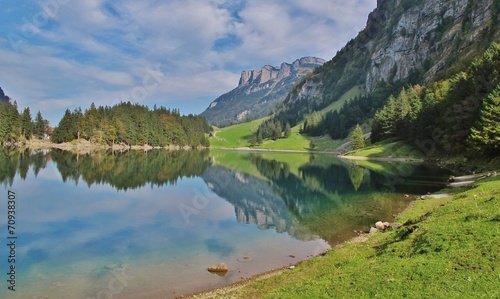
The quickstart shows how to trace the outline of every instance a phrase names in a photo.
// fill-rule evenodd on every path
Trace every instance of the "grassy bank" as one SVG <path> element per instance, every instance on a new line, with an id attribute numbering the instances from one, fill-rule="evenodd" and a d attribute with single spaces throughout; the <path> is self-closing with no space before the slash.
<path id="1" fill-rule="evenodd" d="M 217 298 L 376 298 L 499 298 L 500 292 L 498 287 L 500 260 L 498 245 L 500 241 L 499 223 L 500 219 L 500 177 L 492 178 L 458 190 L 448 190 L 454 193 L 447 197 L 416 202 L 415 206 L 401 216 L 396 222 L 402 226 L 371 235 L 367 241 L 360 243 L 353 242 L 330 251 L 324 256 L 301 263 L 294 268 L 268 278 L 255 281 L 241 287 L 229 289 L 215 296 Z"/>
<path id="2" fill-rule="evenodd" d="M 423 153 L 414 148 L 399 141 L 395 142 L 389 141 L 381 141 L 361 149 L 347 152 L 345 155 L 365 157 L 393 157 L 395 158 L 400 157 L 415 158 L 419 159 L 424 158 Z"/>
<path id="3" fill-rule="evenodd" d="M 333 151 L 339 146 L 345 142 L 341 140 L 332 140 L 329 136 L 317 137 L 310 137 L 299 133 L 300 129 L 300 124 L 291 129 L 291 136 L 287 138 L 281 138 L 277 140 L 264 140 L 262 144 L 257 146 L 252 146 L 250 142 L 252 134 L 256 132 L 260 123 L 262 123 L 266 118 L 261 119 L 250 122 L 227 127 L 215 130 L 215 136 L 209 137 L 211 147 L 217 149 L 223 148 L 227 149 L 244 148 L 258 149 L 281 150 L 306 151 L 313 150 L 310 148 L 311 140 L 315 144 L 314 151 Z"/>

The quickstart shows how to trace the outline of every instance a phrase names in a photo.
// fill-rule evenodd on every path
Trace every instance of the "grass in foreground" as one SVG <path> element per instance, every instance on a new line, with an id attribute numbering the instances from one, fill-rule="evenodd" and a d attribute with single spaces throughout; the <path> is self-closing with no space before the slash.
<path id="1" fill-rule="evenodd" d="M 331 250 L 326 255 L 302 263 L 294 269 L 267 279 L 253 282 L 244 287 L 225 294 L 221 298 L 422 298 L 500 298 L 499 282 L 500 253 L 497 248 L 500 243 L 500 176 L 465 188 L 461 192 L 448 197 L 417 202 L 415 207 L 398 219 L 401 227 L 371 236 L 368 241 L 361 243 L 349 243 L 338 249 Z"/>

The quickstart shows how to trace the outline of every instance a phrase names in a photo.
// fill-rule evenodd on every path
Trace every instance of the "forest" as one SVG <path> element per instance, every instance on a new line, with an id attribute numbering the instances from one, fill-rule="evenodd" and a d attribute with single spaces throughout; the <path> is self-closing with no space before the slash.
<path id="1" fill-rule="evenodd" d="M 19 113 L 16 101 L 11 102 L 10 99 L 6 101 L 0 101 L 0 145 L 28 140 L 34 137 L 41 139 L 45 137 L 49 128 L 49 124 L 47 120 L 42 117 L 42 115 L 39 110 L 34 120 L 33 121 L 29 107 L 25 108 L 22 113 Z M 3 94 L 2 90 L 1 94 Z"/>
<path id="2" fill-rule="evenodd" d="M 209 142 L 205 135 L 210 132 L 211 128 L 205 118 L 193 115 L 181 116 L 179 111 L 175 109 L 171 110 L 164 107 L 156 108 L 156 104 L 152 111 L 145 106 L 128 102 L 123 102 L 111 107 L 107 106 L 96 107 L 93 102 L 89 108 L 82 112 L 80 107 L 71 112 L 68 108 L 52 134 L 51 140 L 56 143 L 69 142 L 83 138 L 94 143 L 111 145 L 116 144 L 133 145 L 166 146 L 173 145 L 197 147 L 209 147 Z"/>
<path id="3" fill-rule="evenodd" d="M 487 156 L 500 156 L 500 44 L 494 43 L 490 48 L 472 62 L 468 69 L 448 78 L 428 84 L 424 86 L 417 85 L 404 89 L 396 96 L 390 96 L 385 106 L 375 114 L 372 124 L 372 142 L 391 138 L 404 141 L 412 146 L 431 142 L 437 148 L 451 155 L 465 153 L 472 157 L 479 154 Z"/>
<path id="4" fill-rule="evenodd" d="M 0 87 L 0 145 L 14 144 L 18 142 L 23 143 L 34 138 L 39 139 L 49 138 L 54 143 L 70 142 L 81 139 L 87 140 L 94 143 L 111 145 L 116 144 L 129 145 L 145 145 L 162 147 L 171 145 L 197 147 L 209 147 L 209 141 L 205 134 L 211 133 L 212 128 L 204 117 L 192 115 L 181 116 L 179 110 L 171 110 L 164 107 L 150 109 L 142 105 L 123 102 L 113 106 L 102 106 L 96 107 L 94 103 L 83 112 L 80 107 L 72 111 L 67 109 L 58 126 L 52 129 L 39 110 L 33 121 L 29 106 L 19 113 L 17 103 L 4 94 L 4 92 Z"/>

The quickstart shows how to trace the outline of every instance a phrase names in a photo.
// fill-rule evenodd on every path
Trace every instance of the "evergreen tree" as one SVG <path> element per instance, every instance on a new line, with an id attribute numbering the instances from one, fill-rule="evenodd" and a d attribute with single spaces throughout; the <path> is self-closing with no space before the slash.
<path id="1" fill-rule="evenodd" d="M 256 141 L 258 145 L 261 145 L 263 143 L 263 139 L 262 134 L 260 131 L 258 131 Z"/>
<path id="2" fill-rule="evenodd" d="M 365 147 L 365 142 L 363 134 L 361 127 L 357 124 L 354 130 L 350 139 L 351 144 L 351 148 L 354 150 L 360 149 Z"/>
<path id="3" fill-rule="evenodd" d="M 70 142 L 76 138 L 76 132 L 71 111 L 68 108 L 58 125 L 54 130 L 51 136 L 51 140 L 56 143 Z"/>
<path id="4" fill-rule="evenodd" d="M 491 155 L 500 155 L 500 85 L 498 85 L 496 89 L 492 92 L 484 102 L 480 112 L 480 116 L 475 125 L 471 130 L 467 143 L 469 144 L 474 151 L 477 151 Z"/>
<path id="5" fill-rule="evenodd" d="M 284 137 L 287 138 L 291 136 L 291 127 L 289 123 L 288 122 L 285 124 Z"/>
<path id="6" fill-rule="evenodd" d="M 6 102 L 7 103 L 1 102 L 0 103 L 0 145 L 4 143 L 8 137 L 9 131 L 10 131 L 9 116 L 9 109 L 10 103 Z"/>
<path id="7" fill-rule="evenodd" d="M 44 138 L 45 134 L 47 131 L 49 125 L 47 120 L 44 119 L 40 111 L 38 111 L 34 121 L 34 128 L 33 132 L 34 136 L 41 139 Z"/>
<path id="8" fill-rule="evenodd" d="M 313 140 L 311 140 L 309 146 L 310 149 L 313 150 L 316 148 L 316 145 Z"/>
<path id="9" fill-rule="evenodd" d="M 29 139 L 30 139 L 33 134 L 33 124 L 31 116 L 29 107 L 28 107 L 23 110 L 23 112 L 21 118 L 21 133 L 24 138 Z"/>
<path id="10" fill-rule="evenodd" d="M 271 138 L 274 140 L 278 140 L 281 137 L 282 133 L 282 129 L 281 125 L 277 120 L 274 124 L 274 126 L 272 128 Z"/>

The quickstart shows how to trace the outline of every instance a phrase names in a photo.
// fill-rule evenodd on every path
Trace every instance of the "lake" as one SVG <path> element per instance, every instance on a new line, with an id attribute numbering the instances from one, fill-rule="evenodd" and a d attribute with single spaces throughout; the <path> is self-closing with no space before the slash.
<path id="1" fill-rule="evenodd" d="M 223 151 L 159 151 L 102 152 L 87 154 L 76 154 L 57 150 L 33 152 L 0 148 L 0 293 L 0 298 L 169 298 L 237 282 L 263 272 L 287 266 L 321 253 L 365 231 L 378 220 L 391 221 L 418 195 L 443 189 L 450 173 L 431 165 L 419 164 L 376 163 L 365 161 L 352 162 L 331 156 L 290 153 Z M 225 276 L 208 273 L 207 267 L 224 262 L 230 267 Z"/>

